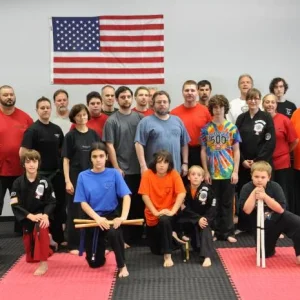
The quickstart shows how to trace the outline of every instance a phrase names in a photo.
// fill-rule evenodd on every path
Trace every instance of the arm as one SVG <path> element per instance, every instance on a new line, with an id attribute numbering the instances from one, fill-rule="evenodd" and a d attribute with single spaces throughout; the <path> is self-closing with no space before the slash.
<path id="1" fill-rule="evenodd" d="M 71 194 L 72 196 L 74 193 L 74 188 L 72 183 L 70 179 L 69 173 L 70 169 L 70 160 L 68 158 L 64 157 L 63 160 L 63 168 L 65 180 L 66 185 L 66 189 L 67 193 Z"/>
<path id="2" fill-rule="evenodd" d="M 103 217 L 100 217 L 91 207 L 87 202 L 81 202 L 81 207 L 84 212 L 93 219 L 94 219 L 99 226 L 102 230 L 108 230 L 110 227 L 108 223 L 107 224 L 107 219 Z"/>
<path id="3" fill-rule="evenodd" d="M 296 139 L 296 140 L 289 144 L 289 151 L 292 152 L 294 150 L 297 145 L 299 141 L 299 139 Z"/>
<path id="4" fill-rule="evenodd" d="M 141 170 L 141 174 L 147 170 L 148 169 L 145 159 L 144 149 L 143 145 L 142 145 L 138 142 L 135 143 L 135 147 L 137 155 L 137 156 L 140 166 Z"/>
<path id="5" fill-rule="evenodd" d="M 186 194 L 185 192 L 181 192 L 183 193 L 179 193 L 176 197 L 175 202 L 171 210 L 171 214 L 172 216 L 175 215 L 184 201 Z"/>
<path id="6" fill-rule="evenodd" d="M 243 211 L 247 214 L 252 214 L 250 213 L 254 210 L 256 203 L 256 189 L 254 189 L 250 194 L 245 202 L 243 207 Z"/>
<path id="7" fill-rule="evenodd" d="M 121 225 L 123 221 L 127 220 L 129 212 L 131 202 L 131 198 L 130 195 L 126 195 L 123 197 L 122 210 L 121 217 L 113 219 L 114 223 L 113 225 L 114 229 L 116 229 Z"/>
<path id="8" fill-rule="evenodd" d="M 205 172 L 205 181 L 209 184 L 213 183 L 211 181 L 211 177 L 209 171 L 208 172 L 207 161 L 206 146 L 202 145 L 201 148 L 201 160 L 202 166 Z"/>
<path id="9" fill-rule="evenodd" d="M 124 173 L 123 170 L 119 167 L 118 163 L 115 149 L 113 144 L 109 142 L 106 142 L 106 144 L 108 152 L 109 158 L 114 168 L 117 169 L 124 177 Z"/>
<path id="10" fill-rule="evenodd" d="M 182 165 L 181 170 L 182 176 L 186 176 L 188 171 L 188 144 L 184 144 L 186 145 L 182 146 L 181 150 L 182 158 Z"/>
<path id="11" fill-rule="evenodd" d="M 24 152 L 28 150 L 28 148 L 22 147 L 20 147 L 19 152 L 19 156 L 21 157 L 24 153 Z"/>
<path id="12" fill-rule="evenodd" d="M 239 144 L 237 141 L 233 146 L 233 158 L 234 168 L 231 177 L 231 182 L 232 184 L 236 184 L 238 181 L 238 172 L 239 168 L 240 156 Z"/>
<path id="13" fill-rule="evenodd" d="M 158 217 L 160 215 L 158 211 L 154 206 L 149 196 L 147 195 L 142 195 L 142 198 L 145 204 L 145 205 L 150 211 L 154 216 Z"/>

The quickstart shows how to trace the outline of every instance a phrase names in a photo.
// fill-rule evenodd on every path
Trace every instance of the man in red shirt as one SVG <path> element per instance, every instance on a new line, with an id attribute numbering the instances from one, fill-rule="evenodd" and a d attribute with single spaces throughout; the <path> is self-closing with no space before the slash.
<path id="1" fill-rule="evenodd" d="M 91 129 L 95 130 L 102 139 L 102 133 L 104 125 L 108 117 L 107 115 L 101 112 L 102 110 L 102 99 L 99 93 L 95 91 L 88 93 L 86 97 L 86 101 L 91 117 L 91 119 L 87 122 L 87 126 Z M 75 128 L 75 124 L 71 125 L 71 129 Z"/>
<path id="2" fill-rule="evenodd" d="M 33 122 L 32 118 L 27 114 L 21 110 L 15 107 L 16 98 L 13 87 L 6 85 L 0 87 L 0 214 L 1 216 L 4 203 L 4 199 L 7 189 L 11 192 L 12 185 L 15 179 L 23 173 L 23 169 L 20 164 L 19 151 L 24 132 Z"/>
<path id="3" fill-rule="evenodd" d="M 148 108 L 149 98 L 149 90 L 145 86 L 141 86 L 137 88 L 134 94 L 135 99 L 136 103 L 136 108 L 135 106 L 132 110 L 142 114 L 145 116 L 148 116 L 154 114 L 154 112 L 152 109 Z"/>
<path id="4" fill-rule="evenodd" d="M 178 106 L 171 111 L 171 114 L 178 116 L 182 121 L 191 139 L 189 143 L 189 154 L 188 163 L 189 167 L 193 165 L 201 165 L 200 153 L 201 151 L 200 140 L 200 136 L 201 130 L 212 118 L 207 108 L 203 105 L 197 102 L 198 93 L 197 88 L 197 84 L 194 80 L 189 80 L 184 83 L 182 88 L 182 92 L 184 99 L 184 103 Z"/>

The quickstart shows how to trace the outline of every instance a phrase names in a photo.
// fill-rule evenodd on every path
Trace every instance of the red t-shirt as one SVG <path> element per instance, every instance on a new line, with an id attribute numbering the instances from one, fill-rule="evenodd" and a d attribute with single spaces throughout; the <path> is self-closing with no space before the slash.
<path id="1" fill-rule="evenodd" d="M 300 139 L 300 108 L 298 108 L 293 114 L 291 120 L 292 123 L 296 132 L 298 138 Z M 300 170 L 300 142 L 298 142 L 298 143 L 294 150 L 294 167 L 296 170 Z"/>
<path id="2" fill-rule="evenodd" d="M 276 170 L 288 168 L 290 167 L 290 157 L 289 144 L 293 142 L 297 139 L 297 135 L 295 130 L 289 118 L 282 114 L 278 113 L 273 117 L 275 131 L 276 135 L 276 146 L 272 156 L 273 160 L 274 169 Z"/>
<path id="3" fill-rule="evenodd" d="M 184 123 L 185 127 L 188 132 L 191 139 L 189 143 L 190 146 L 195 146 L 200 145 L 200 140 L 201 130 L 206 124 L 212 120 L 212 118 L 208 110 L 204 105 L 197 103 L 196 106 L 187 108 L 183 104 L 179 106 L 178 106 L 171 111 L 171 114 L 178 116 L 182 121 Z"/>
<path id="4" fill-rule="evenodd" d="M 182 180 L 179 174 L 175 169 L 165 175 L 164 177 L 160 177 L 155 173 L 149 169 L 144 172 L 142 176 L 138 193 L 142 195 L 147 195 L 150 199 L 155 208 L 159 211 L 163 209 L 167 209 L 171 210 L 175 203 L 176 198 L 179 193 L 185 193 L 186 191 Z M 155 226 L 158 222 L 158 218 L 153 215 L 150 210 L 146 206 L 145 211 L 146 222 L 148 226 Z"/>
<path id="5" fill-rule="evenodd" d="M 136 107 L 131 110 L 134 111 L 144 115 L 145 116 L 149 116 L 155 113 L 154 112 L 153 110 L 148 108 L 146 111 L 140 111 L 136 109 Z"/>
<path id="6" fill-rule="evenodd" d="M 15 110 L 11 115 L 5 115 L 0 109 L 0 176 L 19 176 L 23 173 L 23 169 L 20 163 L 19 151 L 23 137 L 23 135 L 26 130 L 33 122 L 32 118 L 28 114 L 17 108 Z"/>
<path id="7" fill-rule="evenodd" d="M 92 129 L 97 132 L 97 133 L 100 137 L 102 140 L 102 136 L 103 128 L 105 123 L 108 118 L 108 116 L 103 113 L 98 117 L 92 117 L 87 123 L 87 127 L 91 129 Z M 75 124 L 72 124 L 70 130 L 74 129 L 75 128 Z"/>

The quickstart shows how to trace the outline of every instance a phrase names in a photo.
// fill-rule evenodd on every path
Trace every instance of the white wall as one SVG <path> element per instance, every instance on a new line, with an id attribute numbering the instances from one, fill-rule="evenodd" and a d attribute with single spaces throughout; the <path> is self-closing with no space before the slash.
<path id="1" fill-rule="evenodd" d="M 183 82 L 188 79 L 200 80 L 207 79 L 211 81 L 213 86 L 213 93 L 222 93 L 230 99 L 238 97 L 237 79 L 240 74 L 249 73 L 253 76 L 255 85 L 264 94 L 268 92 L 268 86 L 271 79 L 278 76 L 285 78 L 289 84 L 288 98 L 300 105 L 297 93 L 297 81 L 300 67 L 299 58 L 300 41 L 298 31 L 300 27 L 300 0 L 251 0 L 247 1 L 239 0 L 187 0 L 183 1 L 139 0 L 112 0 L 108 1 L 90 0 L 50 0 L 46 1 L 38 0 L 12 0 L 1 3 L 0 18 L 0 85 L 7 84 L 14 86 L 17 97 L 17 106 L 29 113 L 35 118 L 34 107 L 36 99 L 43 95 L 52 98 L 53 92 L 62 86 L 50 85 L 50 51 L 49 16 L 93 16 L 113 14 L 164 14 L 165 22 L 165 85 L 160 87 L 171 93 L 172 108 L 182 102 L 181 87 Z M 84 102 L 86 94 L 92 90 L 99 90 L 101 86 L 75 86 L 71 85 L 62 87 L 69 91 L 71 104 Z M 10 208 L 5 204 L 3 215 L 11 214 Z"/>

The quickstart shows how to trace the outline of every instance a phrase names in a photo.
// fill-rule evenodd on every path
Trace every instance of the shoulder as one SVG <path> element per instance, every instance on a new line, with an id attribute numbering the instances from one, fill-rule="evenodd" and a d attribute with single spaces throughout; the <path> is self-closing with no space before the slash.
<path id="1" fill-rule="evenodd" d="M 184 105 L 182 104 L 178 106 L 173 109 L 172 109 L 170 113 L 174 115 L 178 115 L 176 114 L 181 113 L 184 108 Z"/>
<path id="2" fill-rule="evenodd" d="M 269 181 L 267 184 L 267 188 L 274 192 L 275 190 L 275 192 L 281 190 L 282 190 L 282 188 L 277 182 L 273 181 Z"/>

